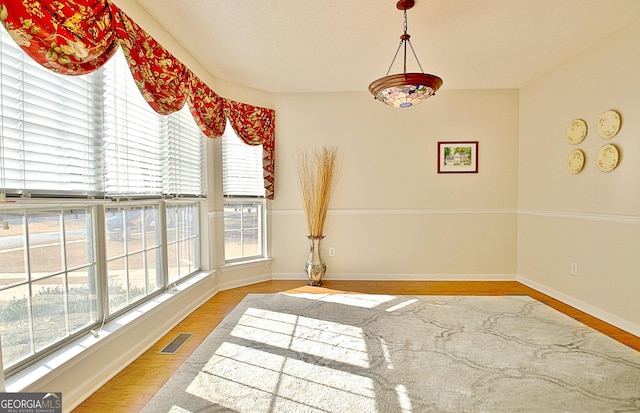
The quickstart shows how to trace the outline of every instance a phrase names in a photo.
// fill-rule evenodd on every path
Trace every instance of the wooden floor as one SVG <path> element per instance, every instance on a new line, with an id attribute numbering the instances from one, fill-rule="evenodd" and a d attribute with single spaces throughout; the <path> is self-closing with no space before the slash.
<path id="1" fill-rule="evenodd" d="M 102 413 L 115 412 L 120 413 L 139 412 L 148 401 L 230 311 L 249 293 L 270 293 L 290 290 L 327 293 L 324 288 L 344 292 L 416 295 L 420 294 L 435 295 L 528 295 L 633 348 L 640 351 L 640 338 L 594 318 L 517 282 L 443 282 L 325 281 L 323 288 L 305 286 L 303 281 L 270 281 L 240 288 L 220 292 L 191 314 L 145 353 L 111 380 L 75 409 L 74 413 Z M 158 354 L 178 333 L 192 333 L 193 335 L 175 355 Z"/>

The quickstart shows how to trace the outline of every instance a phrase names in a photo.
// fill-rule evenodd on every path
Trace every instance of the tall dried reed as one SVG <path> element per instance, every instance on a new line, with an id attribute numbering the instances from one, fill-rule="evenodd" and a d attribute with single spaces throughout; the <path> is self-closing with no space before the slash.
<path id="1" fill-rule="evenodd" d="M 319 148 L 309 148 L 299 151 L 297 159 L 297 167 L 299 182 L 304 204 L 304 209 L 310 238 L 311 237 L 320 237 L 324 236 L 324 228 L 336 170 L 336 166 L 337 148 L 331 147 L 323 146 Z"/>

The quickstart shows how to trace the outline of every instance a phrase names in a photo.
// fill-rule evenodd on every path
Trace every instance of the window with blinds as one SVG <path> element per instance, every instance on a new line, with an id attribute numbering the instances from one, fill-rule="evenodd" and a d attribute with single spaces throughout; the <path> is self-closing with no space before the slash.
<path id="1" fill-rule="evenodd" d="M 187 105 L 180 111 L 168 116 L 159 115 L 149 107 L 134 82 L 123 54 L 120 50 L 104 67 L 88 75 L 78 76 L 67 76 L 56 74 L 41 67 L 23 52 L 3 29 L 0 45 L 0 149 L 0 170 L 2 177 L 0 184 L 9 195 L 128 197 L 159 197 L 165 195 L 200 196 L 206 195 L 206 170 L 204 136 L 196 125 Z"/>
<path id="2" fill-rule="evenodd" d="M 228 121 L 222 138 L 223 190 L 225 198 L 224 209 L 224 231 L 225 261 L 229 262 L 255 259 L 265 257 L 264 209 L 265 199 L 262 159 L 262 145 L 254 146 L 245 144 L 236 134 Z"/>
<path id="3" fill-rule="evenodd" d="M 203 135 L 193 118 L 187 106 L 181 110 L 163 118 L 168 132 L 164 154 L 166 174 L 164 180 L 164 194 L 197 195 L 206 194 L 206 174 L 207 170 L 205 140 L 201 139 Z"/>
<path id="4" fill-rule="evenodd" d="M 159 115 L 150 109 L 134 82 L 121 50 L 102 68 L 89 75 L 69 76 L 56 74 L 38 65 L 17 46 L 4 29 L 0 29 L 0 194 L 47 197 L 42 203 L 20 202 L 1 203 L 0 228 L 0 317 L 4 373 L 7 377 L 41 360 L 44 356 L 71 341 L 153 297 L 171 284 L 175 284 L 200 271 L 201 228 L 200 211 L 206 186 L 205 140 L 187 107 L 169 116 Z M 89 196 L 118 199 L 95 202 L 79 199 Z M 58 202 L 52 197 L 76 199 Z M 98 259 L 103 251 L 105 260 Z"/>
<path id="5" fill-rule="evenodd" d="M 102 131 L 99 126 L 102 122 L 102 81 L 100 72 L 85 76 L 61 76 L 42 68 L 16 46 L 5 30 L 1 30 L 0 37 L 0 165 L 2 176 L 0 184 L 8 194 L 79 195 L 96 194 L 102 190 Z"/>
<path id="6" fill-rule="evenodd" d="M 105 195 L 110 196 L 128 195 L 133 196 L 160 195 L 163 191 L 163 136 L 161 128 L 161 119 L 151 108 L 142 97 L 127 66 L 123 53 L 119 50 L 104 68 L 104 127 L 105 161 L 104 165 L 105 187 Z"/>
<path id="7" fill-rule="evenodd" d="M 264 197 L 265 195 L 263 176 L 262 157 L 262 145 L 258 145 L 254 146 L 245 144 L 237 135 L 228 120 L 222 138 L 223 180 L 223 192 L 225 197 L 241 196 L 256 197 Z"/>

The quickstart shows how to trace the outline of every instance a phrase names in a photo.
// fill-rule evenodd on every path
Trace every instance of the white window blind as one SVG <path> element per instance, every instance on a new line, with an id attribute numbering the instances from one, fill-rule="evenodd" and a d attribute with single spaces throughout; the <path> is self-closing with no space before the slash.
<path id="1" fill-rule="evenodd" d="M 197 125 L 190 112 L 187 103 L 183 109 L 164 118 L 167 126 L 168 136 L 165 154 L 166 172 L 164 186 L 165 194 L 200 195 L 206 194 L 206 157 L 205 138 Z"/>
<path id="2" fill-rule="evenodd" d="M 228 120 L 222 139 L 223 179 L 223 190 L 224 196 L 244 196 L 265 197 L 263 174 L 262 153 L 262 145 L 253 146 L 245 144 L 236 134 Z"/>
<path id="3" fill-rule="evenodd" d="M 180 111 L 168 116 L 159 115 L 150 108 L 137 88 L 121 50 L 102 68 L 91 74 L 78 76 L 59 75 L 41 67 L 20 49 L 2 28 L 0 34 L 0 187 L 5 188 L 7 194 L 23 194 L 53 196 L 159 197 L 165 195 L 206 196 L 206 169 L 204 136 L 196 125 L 187 105 Z"/>
<path id="4" fill-rule="evenodd" d="M 4 186 L 8 194 L 25 194 L 86 195 L 99 191 L 102 185 L 100 128 L 94 126 L 102 124 L 100 75 L 95 73 L 87 76 L 61 76 L 42 68 L 23 52 L 8 35 L 5 30 L 0 30 L 0 150 L 2 179 L 0 185 Z"/>
<path id="5" fill-rule="evenodd" d="M 163 160 L 160 118 L 145 101 L 135 83 L 128 67 L 123 52 L 119 50 L 104 68 L 105 90 L 105 116 L 104 120 L 105 136 L 105 164 L 104 169 L 106 196 L 126 195 L 130 196 L 161 195 L 163 191 L 162 173 L 163 169 Z"/>

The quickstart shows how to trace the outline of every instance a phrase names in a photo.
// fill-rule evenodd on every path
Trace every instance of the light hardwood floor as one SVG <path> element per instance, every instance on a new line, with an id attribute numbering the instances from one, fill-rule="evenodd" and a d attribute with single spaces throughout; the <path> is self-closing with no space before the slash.
<path id="1" fill-rule="evenodd" d="M 630 334 L 517 282 L 422 282 L 360 281 L 325 281 L 323 288 L 305 286 L 304 281 L 270 281 L 253 285 L 220 292 L 186 318 L 140 357 L 113 378 L 75 409 L 73 413 L 107 413 L 111 412 L 124 413 L 139 412 L 160 387 L 164 384 L 206 337 L 239 302 L 249 293 L 271 293 L 290 290 L 325 293 L 327 289 L 343 292 L 349 292 L 409 295 L 417 294 L 436 295 L 528 295 L 633 348 L 640 351 L 640 338 Z M 178 333 L 192 333 L 193 335 L 175 355 L 158 354 Z"/>

